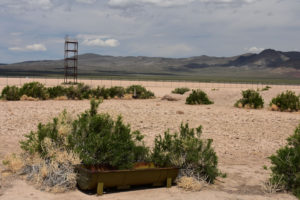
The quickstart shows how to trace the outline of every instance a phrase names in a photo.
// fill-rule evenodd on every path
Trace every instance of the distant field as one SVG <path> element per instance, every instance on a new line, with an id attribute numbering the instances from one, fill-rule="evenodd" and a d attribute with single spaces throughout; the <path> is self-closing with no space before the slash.
<path id="1" fill-rule="evenodd" d="M 177 87 L 187 87 L 192 89 L 203 88 L 211 89 L 216 88 L 234 88 L 249 89 L 247 88 L 256 89 L 261 89 L 269 85 L 274 88 L 287 89 L 300 89 L 300 84 L 280 84 L 273 82 L 254 82 L 256 81 L 248 82 L 233 82 L 235 81 L 227 82 L 212 82 L 198 81 L 176 80 L 165 80 L 159 79 L 155 80 L 139 79 L 115 79 L 106 77 L 106 79 L 79 79 L 78 82 L 84 83 L 93 87 L 100 86 L 110 87 L 113 86 L 120 86 L 127 87 L 131 85 L 142 85 L 150 89 L 153 88 L 168 88 L 173 89 Z M 36 81 L 40 82 L 48 86 L 55 86 L 63 83 L 63 78 L 41 77 L 29 77 L 25 78 L 17 77 L 13 78 L 9 77 L 4 78 L 0 78 L 0 90 L 7 85 L 15 85 L 20 86 L 24 84 L 29 82 Z"/>
<path id="2" fill-rule="evenodd" d="M 272 84 L 279 85 L 300 85 L 300 78 L 296 79 L 297 78 L 262 78 L 252 77 L 254 78 L 248 77 L 244 78 L 240 77 L 225 77 L 201 76 L 203 77 L 197 76 L 158 76 L 140 75 L 138 76 L 79 76 L 78 80 L 85 82 L 98 82 L 102 80 L 108 80 L 114 82 L 123 81 L 130 80 L 128 81 L 164 82 L 191 82 L 211 84 L 216 83 L 220 84 L 221 83 L 245 84 L 262 85 L 274 85 Z M 63 82 L 63 76 L 59 76 L 51 74 L 53 75 L 41 76 L 2 76 L 2 78 L 0 74 L 0 85 L 6 84 L 7 80 L 17 79 L 22 81 L 18 82 L 23 82 L 28 80 L 32 81 L 33 80 L 41 80 L 41 82 L 46 82 L 49 80 L 56 80 L 53 82 L 59 83 Z"/>

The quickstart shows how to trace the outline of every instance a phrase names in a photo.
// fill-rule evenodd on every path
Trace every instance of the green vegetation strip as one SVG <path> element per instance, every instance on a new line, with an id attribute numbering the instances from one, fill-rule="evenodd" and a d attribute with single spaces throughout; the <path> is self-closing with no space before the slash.
<path id="1" fill-rule="evenodd" d="M 134 98 L 141 99 L 145 99 L 154 98 L 154 93 L 148 90 L 140 85 L 132 85 L 126 88 L 115 86 L 110 88 L 100 87 L 92 88 L 89 86 L 81 83 L 74 85 L 69 86 L 67 85 L 60 85 L 52 87 L 46 87 L 42 84 L 38 82 L 32 82 L 26 83 L 20 88 L 16 86 L 7 86 L 2 90 L 1 94 L 1 98 L 7 100 L 19 100 L 21 99 L 28 100 L 28 98 L 44 100 L 50 99 L 54 99 L 64 97 L 67 99 L 79 99 L 77 100 L 95 98 L 97 99 L 102 98 L 104 99 L 117 97 L 121 98 L 128 94 Z"/>

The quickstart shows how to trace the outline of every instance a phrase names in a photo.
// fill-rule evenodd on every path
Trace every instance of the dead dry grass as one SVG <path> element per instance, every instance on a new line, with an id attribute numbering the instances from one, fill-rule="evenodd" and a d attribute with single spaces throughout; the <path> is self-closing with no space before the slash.
<path id="1" fill-rule="evenodd" d="M 272 104 L 270 108 L 272 111 L 279 111 L 279 109 L 277 105 L 273 104 Z"/>
<path id="2" fill-rule="evenodd" d="M 22 95 L 20 99 L 22 101 L 37 101 L 40 99 L 37 98 L 29 97 L 26 95 Z"/>
<path id="3" fill-rule="evenodd" d="M 14 154 L 6 155 L 6 156 L 4 160 L 2 161 L 5 166 L 7 166 L 7 170 L 13 173 L 18 173 L 23 168 L 25 164 L 23 159 L 22 159 L 21 155 L 20 155 L 13 153 Z"/>
<path id="4" fill-rule="evenodd" d="M 76 174 L 74 170 L 74 166 L 81 163 L 78 155 L 66 149 L 67 141 L 67 137 L 72 129 L 72 116 L 64 110 L 57 118 L 57 128 L 60 139 L 62 139 L 62 144 L 58 146 L 50 138 L 46 138 L 41 141 L 42 150 L 48 154 L 42 157 L 38 152 L 28 153 L 30 152 L 22 152 L 18 154 L 13 153 L 7 156 L 3 161 L 3 163 L 6 169 L 5 172 L 10 172 L 6 175 L 21 175 L 26 177 L 24 178 L 39 189 L 56 193 L 76 189 Z M 33 132 L 32 138 L 36 138 L 32 141 L 37 141 L 39 140 L 37 132 Z M 31 143 L 30 147 L 38 144 Z"/>
<path id="5" fill-rule="evenodd" d="M 66 96 L 60 96 L 58 97 L 57 97 L 53 100 L 68 100 L 68 97 Z"/>
<path id="6" fill-rule="evenodd" d="M 2 176 L 19 176 L 23 177 L 32 184 L 38 189 L 54 193 L 67 191 L 72 190 L 76 188 L 76 179 L 77 175 L 74 171 L 74 165 L 80 164 L 81 161 L 78 156 L 73 153 L 57 147 L 52 143 L 50 139 L 46 139 L 44 143 L 43 148 L 47 149 L 50 156 L 46 158 L 42 158 L 37 154 L 30 155 L 27 153 L 23 153 L 19 155 L 13 154 L 10 155 L 3 161 L 5 165 L 6 169 L 2 171 Z"/>
<path id="7" fill-rule="evenodd" d="M 183 189 L 187 191 L 201 191 L 205 185 L 207 185 L 208 184 L 204 181 L 199 181 L 196 179 L 192 177 L 183 176 L 181 177 L 177 180 L 177 183 L 176 181 L 178 187 Z"/>

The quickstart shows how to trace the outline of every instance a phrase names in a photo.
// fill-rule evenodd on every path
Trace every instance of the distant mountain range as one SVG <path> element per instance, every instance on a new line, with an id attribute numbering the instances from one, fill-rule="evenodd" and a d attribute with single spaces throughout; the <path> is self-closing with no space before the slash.
<path id="1" fill-rule="evenodd" d="M 143 77 L 141 76 L 158 77 L 191 78 L 195 79 L 200 78 L 226 78 L 243 79 L 247 78 L 262 79 L 296 79 L 300 78 L 300 52 L 293 51 L 291 52 L 284 52 L 268 49 L 256 54 L 251 53 L 230 57 L 218 57 L 202 56 L 183 58 L 143 57 L 145 56 L 131 57 L 133 56 L 123 57 L 108 56 L 93 54 L 85 54 L 79 55 L 79 75 L 84 76 L 124 76 Z M 44 60 L 40 61 L 29 61 L 5 65 L 0 65 L 0 75 L 9 76 L 17 76 L 56 75 L 54 76 L 63 75 L 63 60 Z"/>
<path id="2" fill-rule="evenodd" d="M 300 69 L 300 52 L 286 52 L 276 51 L 271 49 L 267 49 L 258 54 L 252 54 L 239 56 L 239 57 L 231 62 L 225 65 L 228 66 L 249 66 L 268 67 L 273 68 L 282 67 L 286 67 L 291 68 Z"/>

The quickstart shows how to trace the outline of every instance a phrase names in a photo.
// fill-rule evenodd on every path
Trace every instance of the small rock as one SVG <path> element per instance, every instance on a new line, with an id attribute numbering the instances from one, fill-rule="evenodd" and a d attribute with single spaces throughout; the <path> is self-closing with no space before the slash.
<path id="1" fill-rule="evenodd" d="M 177 101 L 180 100 L 176 98 L 169 95 L 166 95 L 162 97 L 161 100 L 173 101 Z"/>
<path id="2" fill-rule="evenodd" d="M 182 111 L 176 111 L 176 114 L 184 114 L 184 112 Z"/>

